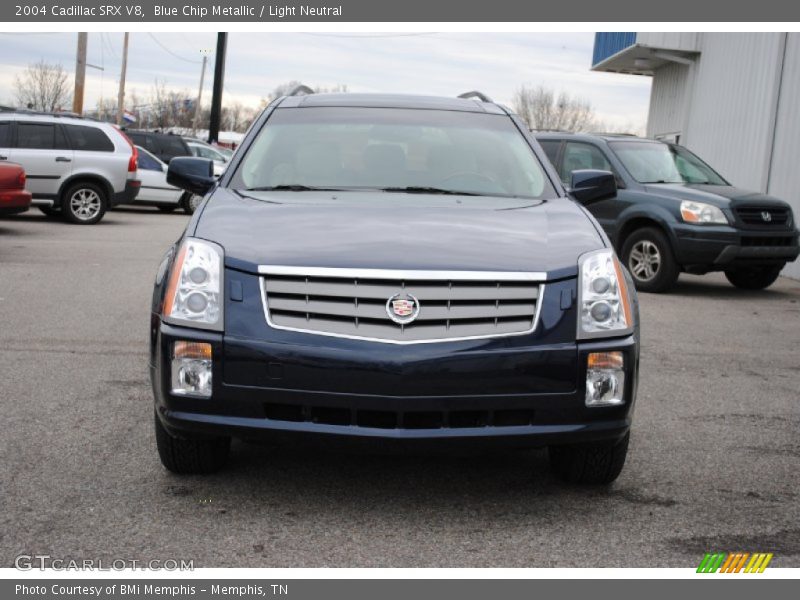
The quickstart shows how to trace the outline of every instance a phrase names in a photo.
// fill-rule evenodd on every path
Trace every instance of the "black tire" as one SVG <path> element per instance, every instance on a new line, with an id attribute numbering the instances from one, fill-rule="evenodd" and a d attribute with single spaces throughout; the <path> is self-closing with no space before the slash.
<path id="1" fill-rule="evenodd" d="M 204 197 L 193 194 L 189 192 L 186 192 L 181 199 L 181 206 L 185 213 L 191 215 L 195 212 L 196 209 L 202 201 Z"/>
<path id="2" fill-rule="evenodd" d="M 621 254 L 623 263 L 631 274 L 637 290 L 645 292 L 660 293 L 667 291 L 675 284 L 680 272 L 680 268 L 676 261 L 669 241 L 664 233 L 659 229 L 651 227 L 645 227 L 634 231 L 628 236 L 623 245 Z"/>
<path id="3" fill-rule="evenodd" d="M 160 211 L 166 213 L 171 213 L 175 211 L 177 207 L 178 206 L 168 205 L 158 205 L 157 208 Z"/>
<path id="4" fill-rule="evenodd" d="M 774 283 L 779 276 L 781 271 L 785 265 L 781 264 L 779 265 L 755 266 L 738 268 L 725 271 L 726 277 L 731 284 L 740 289 L 753 290 L 760 290 L 765 289 Z"/>
<path id="5" fill-rule="evenodd" d="M 173 437 L 164 427 L 158 415 L 154 413 L 156 443 L 160 459 L 164 467 L 175 474 L 206 474 L 216 472 L 226 464 L 229 453 L 231 440 L 227 437 L 195 439 Z"/>
<path id="6" fill-rule="evenodd" d="M 55 208 L 51 206 L 39 206 L 38 209 L 45 215 L 51 218 L 59 218 L 62 216 L 62 212 L 60 208 Z"/>
<path id="7" fill-rule="evenodd" d="M 79 182 L 70 186 L 64 194 L 61 204 L 61 211 L 67 221 L 74 224 L 87 225 L 95 224 L 102 219 L 107 210 L 108 202 L 106 190 L 94 183 L 86 182 Z"/>
<path id="8" fill-rule="evenodd" d="M 610 484 L 619 476 L 625 463 L 629 441 L 629 433 L 622 438 L 617 440 L 571 445 L 552 446 L 548 448 L 551 469 L 558 477 L 567 482 L 572 483 L 601 485 Z"/>

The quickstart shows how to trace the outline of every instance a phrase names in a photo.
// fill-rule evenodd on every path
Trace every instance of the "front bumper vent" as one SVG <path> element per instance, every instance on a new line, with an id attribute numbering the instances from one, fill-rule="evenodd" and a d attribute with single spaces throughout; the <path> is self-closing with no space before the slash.
<path id="1" fill-rule="evenodd" d="M 544 284 L 544 274 L 536 273 L 410 271 L 326 269 L 311 269 L 265 266 L 260 268 L 265 315 L 270 326 L 281 329 L 356 339 L 363 339 L 395 343 L 418 343 L 525 334 L 535 330 Z M 417 311 L 410 322 L 398 322 L 403 318 L 393 318 L 393 298 L 409 303 L 397 310 Z"/>
<path id="2" fill-rule="evenodd" d="M 373 410 L 295 405 L 272 403 L 264 403 L 265 418 L 276 421 L 303 422 L 325 425 L 351 426 L 378 429 L 458 429 L 484 427 L 503 427 L 526 426 L 536 423 L 534 409 L 462 410 L 440 411 L 418 411 L 400 412 L 385 410 Z"/>

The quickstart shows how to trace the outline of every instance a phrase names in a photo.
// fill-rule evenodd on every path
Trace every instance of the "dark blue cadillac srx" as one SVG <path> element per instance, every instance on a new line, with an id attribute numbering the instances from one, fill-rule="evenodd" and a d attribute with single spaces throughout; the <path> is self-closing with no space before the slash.
<path id="1" fill-rule="evenodd" d="M 638 379 L 639 330 L 636 291 L 603 232 L 583 206 L 616 194 L 614 175 L 601 171 L 575 171 L 569 195 L 525 125 L 508 110 L 475 91 L 458 98 L 350 94 L 285 96 L 271 103 L 255 121 L 225 173 L 215 180 L 210 160 L 178 157 L 169 164 L 169 182 L 206 198 L 158 269 L 152 305 L 150 366 L 155 402 L 156 441 L 164 467 L 178 473 L 206 473 L 224 466 L 232 437 L 297 442 L 307 437 L 400 447 L 548 446 L 553 471 L 570 482 L 609 483 L 619 475 L 625 460 Z"/>

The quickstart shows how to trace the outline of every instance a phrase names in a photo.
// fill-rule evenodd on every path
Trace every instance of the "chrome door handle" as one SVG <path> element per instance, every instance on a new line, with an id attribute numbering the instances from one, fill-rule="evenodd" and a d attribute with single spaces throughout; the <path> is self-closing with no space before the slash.
<path id="1" fill-rule="evenodd" d="M 63 157 L 59 156 L 61 157 L 56 157 L 55 161 L 58 162 L 71 162 L 71 159 L 66 157 Z"/>

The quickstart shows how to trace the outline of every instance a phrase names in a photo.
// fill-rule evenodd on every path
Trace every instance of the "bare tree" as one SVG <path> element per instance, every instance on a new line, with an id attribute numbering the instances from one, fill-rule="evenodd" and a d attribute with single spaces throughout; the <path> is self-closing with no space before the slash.
<path id="1" fill-rule="evenodd" d="M 51 64 L 42 60 L 36 63 L 29 64 L 23 73 L 15 77 L 15 94 L 17 103 L 21 106 L 30 108 L 34 110 L 53 112 L 65 108 L 71 101 L 71 95 L 68 83 L 68 75 L 61 64 Z"/>
<path id="2" fill-rule="evenodd" d="M 192 126 L 193 116 L 193 98 L 187 90 L 179 91 L 168 89 L 164 80 L 156 80 L 151 91 L 150 109 L 155 127 L 162 129 L 167 129 L 171 127 L 182 127 L 187 128 Z"/>
<path id="3" fill-rule="evenodd" d="M 270 96 L 271 100 L 288 94 L 295 88 L 303 84 L 295 79 L 290 81 L 276 86 Z M 348 92 L 348 88 L 347 84 L 337 84 L 331 87 L 319 86 L 311 86 L 316 93 L 344 93 Z"/>
<path id="4" fill-rule="evenodd" d="M 270 95 L 270 99 L 278 98 L 286 95 L 298 86 L 302 85 L 300 81 L 295 80 L 291 80 L 291 81 L 283 83 L 275 87 Z"/>
<path id="5" fill-rule="evenodd" d="M 564 92 L 557 95 L 551 90 L 542 86 L 532 87 L 521 86 L 515 93 L 512 103 L 515 110 L 531 129 L 540 130 L 556 130 L 576 132 L 594 129 L 596 125 L 595 113 L 589 101 L 579 97 L 574 97 Z"/>
<path id="6" fill-rule="evenodd" d="M 238 131 L 242 124 L 245 107 L 239 102 L 233 102 L 224 107 L 223 112 L 223 122 L 226 129 L 230 131 Z"/>

